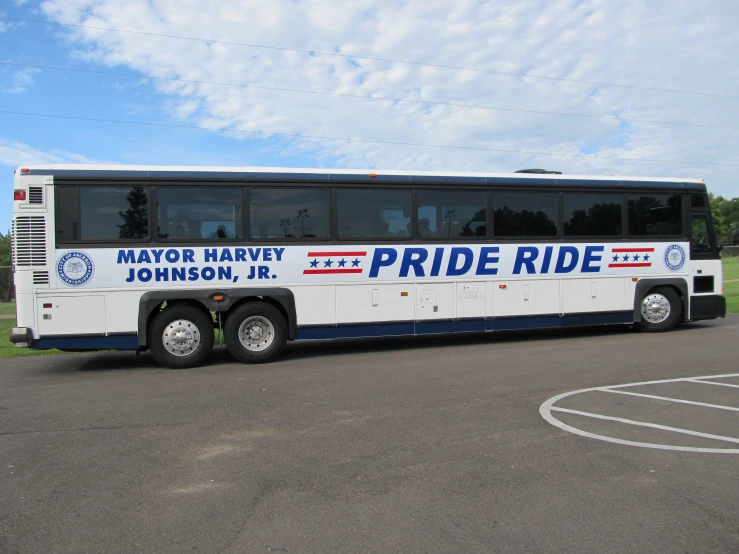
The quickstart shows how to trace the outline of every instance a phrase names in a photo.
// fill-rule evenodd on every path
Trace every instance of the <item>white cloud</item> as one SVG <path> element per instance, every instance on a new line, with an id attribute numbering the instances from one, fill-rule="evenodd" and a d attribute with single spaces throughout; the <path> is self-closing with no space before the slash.
<path id="1" fill-rule="evenodd" d="M 10 75 L 9 83 L 0 86 L 0 92 L 8 94 L 20 94 L 27 91 L 33 84 L 35 79 L 35 75 L 40 72 L 39 69 L 27 68 L 16 70 L 11 72 Z"/>
<path id="2" fill-rule="evenodd" d="M 53 21 L 386 58 L 400 59 L 593 81 L 730 94 L 739 92 L 739 73 L 734 59 L 739 43 L 739 5 L 729 0 L 696 6 L 691 0 L 674 1 L 668 11 L 661 3 L 621 3 L 602 0 L 559 0 L 506 3 L 468 0 L 411 2 L 357 0 L 338 3 L 331 0 L 288 1 L 202 0 L 46 0 L 40 8 Z M 399 64 L 76 28 L 69 33 L 70 47 L 76 57 L 107 66 L 126 66 L 144 74 L 332 92 L 645 119 L 739 126 L 739 100 L 665 93 Z M 217 128 L 452 145 L 508 150 L 671 160 L 739 163 L 739 131 L 561 117 L 434 105 L 363 100 L 189 83 L 152 81 L 172 118 Z M 734 177 L 737 167 L 652 163 L 531 155 L 301 139 L 291 141 L 285 150 L 309 153 L 319 165 L 336 166 L 499 171 L 541 166 L 571 173 L 605 173 L 706 177 L 718 193 L 739 195 Z"/>
<path id="3" fill-rule="evenodd" d="M 30 165 L 35 164 L 53 164 L 76 163 L 112 163 L 92 159 L 82 155 L 58 149 L 44 150 L 37 149 L 30 145 L 18 141 L 0 138 L 0 165 L 16 168 L 24 164 Z"/>

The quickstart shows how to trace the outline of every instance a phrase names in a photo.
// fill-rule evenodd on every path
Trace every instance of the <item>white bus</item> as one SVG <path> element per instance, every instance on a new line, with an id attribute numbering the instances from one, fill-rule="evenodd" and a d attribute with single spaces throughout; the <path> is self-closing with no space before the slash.
<path id="1" fill-rule="evenodd" d="M 40 165 L 17 168 L 14 181 L 13 258 L 18 323 L 10 338 L 17 347 L 70 350 L 115 349 L 148 350 L 160 364 L 173 368 L 197 366 L 209 358 L 219 326 L 229 352 L 241 362 L 268 362 L 278 357 L 289 340 L 507 330 L 612 324 L 633 325 L 644 331 L 665 331 L 679 322 L 724 317 L 726 306 L 722 291 L 722 271 L 705 184 L 700 180 L 570 176 L 539 170 L 502 174 L 255 168 Z"/>

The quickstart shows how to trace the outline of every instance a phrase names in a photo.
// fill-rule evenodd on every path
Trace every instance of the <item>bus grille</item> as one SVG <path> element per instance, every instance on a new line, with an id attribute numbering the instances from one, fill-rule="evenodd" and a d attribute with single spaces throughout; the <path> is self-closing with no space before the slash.
<path id="1" fill-rule="evenodd" d="M 33 284 L 36 285 L 45 284 L 49 284 L 49 271 L 33 271 Z"/>
<path id="2" fill-rule="evenodd" d="M 28 192 L 29 204 L 38 204 L 43 205 L 43 187 L 33 186 L 29 186 Z"/>
<path id="3" fill-rule="evenodd" d="M 44 216 L 20 216 L 13 219 L 13 263 L 17 266 L 42 266 L 46 265 L 46 244 L 45 221 Z"/>

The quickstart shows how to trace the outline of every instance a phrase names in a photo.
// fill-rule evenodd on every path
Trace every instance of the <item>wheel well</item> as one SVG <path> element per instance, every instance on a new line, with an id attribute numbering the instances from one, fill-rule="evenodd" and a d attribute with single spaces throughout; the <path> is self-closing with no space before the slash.
<path id="1" fill-rule="evenodd" d="M 209 318 L 212 317 L 211 313 L 204 304 L 196 300 L 190 299 L 168 299 L 156 304 L 147 316 L 146 325 L 147 334 L 149 333 L 153 319 L 162 311 L 166 311 L 167 308 L 179 305 L 186 305 L 191 306 L 199 310 L 208 316 Z"/>
<path id="2" fill-rule="evenodd" d="M 271 297 L 265 296 L 250 296 L 241 298 L 237 301 L 225 312 L 224 321 L 228 319 L 229 315 L 239 307 L 247 303 L 254 302 L 263 302 L 269 304 L 279 310 L 285 319 L 285 321 L 288 325 L 288 329 L 290 326 L 290 317 L 282 303 Z"/>

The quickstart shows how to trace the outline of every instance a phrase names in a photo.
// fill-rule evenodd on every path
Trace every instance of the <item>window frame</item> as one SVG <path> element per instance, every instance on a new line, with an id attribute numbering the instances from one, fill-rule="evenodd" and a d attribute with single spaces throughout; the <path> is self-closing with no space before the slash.
<path id="1" fill-rule="evenodd" d="M 490 205 L 491 189 L 481 187 L 476 189 L 464 188 L 458 190 L 447 188 L 440 187 L 436 188 L 415 188 L 413 191 L 413 201 L 411 223 L 412 234 L 415 240 L 419 242 L 464 242 L 468 240 L 475 243 L 492 239 L 491 228 Z M 421 205 L 417 194 L 425 192 L 467 192 L 480 193 L 484 195 L 484 206 L 486 213 L 485 223 L 486 227 L 486 234 L 483 236 L 462 236 L 438 237 L 427 237 L 421 236 L 418 227 L 418 211 Z"/>
<path id="2" fill-rule="evenodd" d="M 551 190 L 540 190 L 533 188 L 522 189 L 504 188 L 494 188 L 490 190 L 490 224 L 491 232 L 488 237 L 497 240 L 502 240 L 514 242 L 551 242 L 556 241 L 563 237 L 562 198 L 562 193 L 561 189 Z M 513 193 L 536 194 L 546 193 L 555 194 L 555 235 L 546 236 L 508 235 L 499 235 L 495 234 L 495 211 L 496 205 L 495 198 L 496 194 L 503 193 Z"/>
<path id="3" fill-rule="evenodd" d="M 220 244 L 239 244 L 244 243 L 247 239 L 245 232 L 247 214 L 245 212 L 245 191 L 246 187 L 241 183 L 235 184 L 203 182 L 180 182 L 165 185 L 157 184 L 152 187 L 154 190 L 154 208 L 156 216 L 152 213 L 149 217 L 154 219 L 154 225 L 158 224 L 159 208 L 158 189 L 210 187 L 219 188 L 231 188 L 239 191 L 239 199 L 241 206 L 241 217 L 235 220 L 235 230 L 240 231 L 240 235 L 233 238 L 219 239 L 210 237 L 197 239 L 190 238 L 180 239 L 161 238 L 157 232 L 154 242 L 164 244 L 186 244 L 190 243 L 197 244 L 207 243 Z"/>
<path id="4" fill-rule="evenodd" d="M 627 240 L 628 212 L 628 208 L 626 204 L 626 195 L 623 191 L 605 190 L 601 191 L 585 188 L 581 189 L 574 189 L 560 190 L 560 223 L 559 221 L 562 242 L 587 242 L 596 240 L 606 242 L 610 240 Z M 614 195 L 620 197 L 620 202 L 621 232 L 617 234 L 603 235 L 567 235 L 565 232 L 565 207 L 564 203 L 565 199 L 564 195 L 573 193 L 578 194 L 601 194 Z"/>
<path id="5" fill-rule="evenodd" d="M 55 245 L 96 246 L 106 246 L 122 244 L 145 244 L 153 242 L 154 236 L 152 232 L 154 225 L 154 218 L 153 213 L 154 205 L 153 188 L 150 182 L 123 181 L 106 183 L 96 182 L 89 182 L 55 183 L 54 188 L 54 228 L 53 232 Z M 58 228 L 60 214 L 59 209 L 58 192 L 59 188 L 77 188 L 77 212 L 78 222 L 81 227 L 81 188 L 146 188 L 148 199 L 147 212 L 148 237 L 141 239 L 77 239 L 67 240 L 59 237 Z"/>
<path id="6" fill-rule="evenodd" d="M 626 220 L 626 238 L 636 240 L 666 240 L 682 238 L 687 236 L 686 223 L 686 208 L 690 207 L 686 205 L 686 194 L 680 192 L 658 191 L 632 191 L 624 194 L 625 198 L 623 202 L 624 204 Z M 630 229 L 631 219 L 629 213 L 629 197 L 642 196 L 647 196 L 650 195 L 656 196 L 663 195 L 671 195 L 680 197 L 680 213 L 682 232 L 678 234 L 650 235 L 634 235 L 630 233 Z M 691 198 L 688 198 L 688 204 Z"/>
<path id="7" fill-rule="evenodd" d="M 250 183 L 246 189 L 246 212 L 243 219 L 247 234 L 243 239 L 249 242 L 256 242 L 303 243 L 318 242 L 323 243 L 333 241 L 335 234 L 335 228 L 334 217 L 336 213 L 333 194 L 334 188 L 329 186 L 315 185 L 311 184 L 305 185 L 292 185 L 280 183 L 270 185 L 269 183 L 259 184 Z M 328 227 L 329 233 L 327 238 L 303 237 L 267 238 L 254 238 L 251 233 L 251 195 L 252 189 L 294 189 L 299 190 L 310 189 L 325 190 L 328 195 Z"/>
<path id="8" fill-rule="evenodd" d="M 409 242 L 416 239 L 415 224 L 415 193 L 417 189 L 411 186 L 391 187 L 386 187 L 389 190 L 398 191 L 404 191 L 409 193 L 410 205 L 410 210 L 409 223 L 411 226 L 411 232 L 405 237 L 359 238 L 341 237 L 339 233 L 338 206 L 339 208 L 338 197 L 339 191 L 343 190 L 360 191 L 370 191 L 383 190 L 385 187 L 367 186 L 363 184 L 360 186 L 346 186 L 345 184 L 333 187 L 333 209 L 332 216 L 334 228 L 334 234 L 336 242 L 343 243 L 400 243 Z"/>

